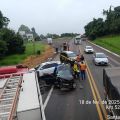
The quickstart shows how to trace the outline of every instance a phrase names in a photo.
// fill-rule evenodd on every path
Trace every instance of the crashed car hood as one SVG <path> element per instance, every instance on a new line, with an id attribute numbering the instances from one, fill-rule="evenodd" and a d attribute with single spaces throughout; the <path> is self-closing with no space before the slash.
<path id="1" fill-rule="evenodd" d="M 65 80 L 73 80 L 73 76 L 71 75 L 64 75 L 66 76 L 62 75 L 58 77 L 61 78 Z"/>

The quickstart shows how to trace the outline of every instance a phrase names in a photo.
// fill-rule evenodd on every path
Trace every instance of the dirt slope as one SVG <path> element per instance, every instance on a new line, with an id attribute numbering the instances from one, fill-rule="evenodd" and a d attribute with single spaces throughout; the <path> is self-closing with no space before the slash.
<path id="1" fill-rule="evenodd" d="M 29 67 L 30 68 L 32 68 L 41 63 L 47 60 L 48 58 L 53 57 L 54 53 L 54 50 L 51 46 L 47 45 L 45 49 L 45 52 L 40 55 L 33 55 L 29 57 L 22 62 L 22 64 Z"/>

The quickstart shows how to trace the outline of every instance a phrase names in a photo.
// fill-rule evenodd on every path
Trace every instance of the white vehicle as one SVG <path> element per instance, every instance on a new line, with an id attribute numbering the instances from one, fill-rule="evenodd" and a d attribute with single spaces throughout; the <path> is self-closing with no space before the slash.
<path id="1" fill-rule="evenodd" d="M 52 44 L 52 38 L 47 38 L 47 40 L 48 44 Z"/>
<path id="2" fill-rule="evenodd" d="M 60 60 L 63 64 L 63 62 L 68 62 L 68 58 L 70 61 L 75 61 L 77 59 L 77 55 L 72 51 L 64 51 L 60 53 Z M 67 59 L 66 60 L 66 58 L 67 58 Z"/>
<path id="3" fill-rule="evenodd" d="M 44 116 L 44 112 L 42 112 L 42 104 L 39 102 L 42 101 L 41 96 L 39 85 L 37 78 L 35 74 L 35 72 L 30 72 L 32 73 L 28 73 L 24 74 L 23 79 L 21 86 L 22 86 L 21 88 L 19 97 L 17 107 L 16 116 L 17 120 L 43 120 Z"/>
<path id="4" fill-rule="evenodd" d="M 46 62 L 41 64 L 35 68 L 37 72 L 39 78 L 40 77 L 41 77 L 45 75 L 46 74 L 52 74 L 54 71 L 55 67 L 59 65 L 60 63 L 60 61 L 49 61 L 51 62 Z"/>
<path id="5" fill-rule="evenodd" d="M 95 53 L 93 57 L 93 62 L 94 60 L 95 65 L 108 65 L 109 61 L 107 57 L 104 53 Z"/>
<path id="6" fill-rule="evenodd" d="M 74 44 L 77 44 L 75 45 L 80 44 L 81 44 L 81 35 L 77 36 L 74 38 Z"/>
<path id="7" fill-rule="evenodd" d="M 86 52 L 84 53 L 93 53 L 94 51 L 92 47 L 93 46 L 86 46 L 84 51 Z"/>

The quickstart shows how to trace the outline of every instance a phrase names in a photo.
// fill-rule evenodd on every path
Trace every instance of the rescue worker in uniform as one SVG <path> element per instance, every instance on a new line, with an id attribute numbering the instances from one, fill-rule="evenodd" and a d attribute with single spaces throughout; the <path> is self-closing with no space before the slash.
<path id="1" fill-rule="evenodd" d="M 73 67 L 74 74 L 74 78 L 79 78 L 79 71 L 78 64 L 75 60 Z"/>

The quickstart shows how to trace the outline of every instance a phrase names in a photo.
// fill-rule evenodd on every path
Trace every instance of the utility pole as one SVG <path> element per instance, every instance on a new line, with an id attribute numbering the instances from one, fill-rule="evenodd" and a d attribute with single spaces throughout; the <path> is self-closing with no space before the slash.
<path id="1" fill-rule="evenodd" d="M 35 56 L 35 40 L 33 36 L 33 53 Z"/>

